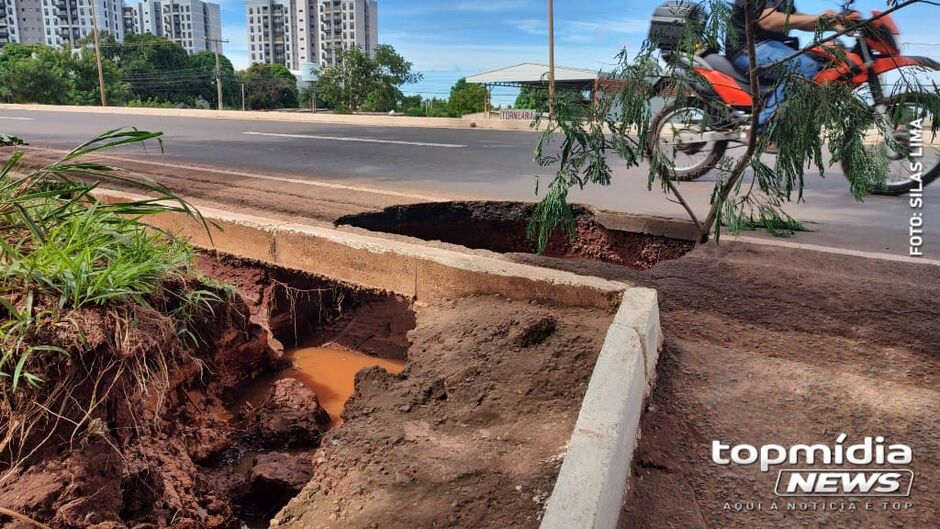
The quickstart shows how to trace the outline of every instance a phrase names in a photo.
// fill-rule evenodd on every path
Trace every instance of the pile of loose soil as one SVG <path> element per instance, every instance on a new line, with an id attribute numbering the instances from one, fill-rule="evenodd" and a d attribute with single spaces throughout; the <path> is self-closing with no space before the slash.
<path id="1" fill-rule="evenodd" d="M 407 335 L 411 341 L 406 369 L 398 376 L 376 368 L 359 371 L 356 382 L 356 392 L 345 408 L 343 425 L 327 434 L 316 456 L 312 481 L 272 522 L 275 526 L 311 529 L 323 527 L 367 527 L 400 528 L 431 527 L 474 528 L 537 527 L 545 503 L 551 491 L 589 379 L 612 315 L 599 310 L 550 307 L 492 297 L 475 297 L 425 306 L 417 314 L 417 327 Z"/>
<path id="2" fill-rule="evenodd" d="M 477 249 L 484 249 L 502 253 L 535 253 L 535 242 L 525 234 L 535 205 L 529 203 L 484 201 L 480 202 L 443 202 L 393 206 L 377 212 L 344 216 L 334 222 L 339 225 L 345 224 L 370 230 L 409 236 L 430 241 L 440 241 Z M 573 239 L 566 238 L 559 230 L 552 237 L 543 255 L 567 258 L 585 258 L 624 265 L 639 269 L 648 269 L 660 261 L 678 258 L 692 248 L 692 242 L 653 235 L 610 229 L 599 223 L 589 209 L 579 206 L 573 206 L 576 234 Z"/>
<path id="3" fill-rule="evenodd" d="M 633 487 L 620 520 L 623 529 L 795 527 L 935 527 L 940 515 L 940 487 L 934 478 L 940 473 L 940 308 L 940 268 L 765 246 L 724 242 L 719 247 L 702 245 L 680 259 L 661 263 L 646 273 L 600 263 L 519 256 L 520 260 L 654 287 L 658 290 L 665 343 L 659 366 L 657 384 L 641 423 L 642 434 L 633 469 Z M 910 509 L 884 511 L 880 498 L 872 498 L 873 511 L 866 511 L 864 498 L 856 502 L 857 512 L 840 511 L 850 507 L 840 497 L 814 503 L 812 498 L 792 498 L 798 506 L 808 501 L 805 510 L 788 511 L 785 499 L 773 496 L 777 472 L 764 473 L 753 467 L 712 465 L 710 450 L 713 439 L 732 444 L 834 444 L 839 433 L 847 433 L 850 445 L 869 435 L 912 446 L 914 481 Z M 738 513 L 736 503 L 750 509 Z"/>

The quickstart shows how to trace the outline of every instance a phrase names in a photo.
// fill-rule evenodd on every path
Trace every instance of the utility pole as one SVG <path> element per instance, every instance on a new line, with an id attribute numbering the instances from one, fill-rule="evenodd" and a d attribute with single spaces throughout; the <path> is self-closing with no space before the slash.
<path id="1" fill-rule="evenodd" d="M 93 32 L 93 36 L 98 76 L 100 96 L 102 106 L 107 106 L 107 96 L 105 86 L 104 76 L 101 53 L 96 11 L 96 0 L 90 0 Z"/>
<path id="2" fill-rule="evenodd" d="M 245 84 L 241 83 L 241 107 L 242 111 L 246 111 Z"/>
<path id="3" fill-rule="evenodd" d="M 217 92 L 217 107 L 219 111 L 223 110 L 222 91 L 220 59 L 220 44 L 224 42 L 227 43 L 227 40 L 215 39 L 206 39 L 209 41 L 214 43 L 215 53 L 215 72 Z"/>
<path id="4" fill-rule="evenodd" d="M 554 108 L 555 98 L 555 72 L 554 57 L 553 0 L 548 0 L 548 30 L 549 52 L 548 90 L 548 99 L 549 119 L 553 120 L 555 116 Z"/>

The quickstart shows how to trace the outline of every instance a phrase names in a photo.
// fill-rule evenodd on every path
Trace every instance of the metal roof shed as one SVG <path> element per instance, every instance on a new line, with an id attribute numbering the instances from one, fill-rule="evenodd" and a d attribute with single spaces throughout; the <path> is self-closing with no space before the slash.
<path id="1" fill-rule="evenodd" d="M 516 65 L 489 71 L 466 77 L 467 82 L 487 85 L 520 87 L 528 85 L 543 85 L 547 83 L 548 75 L 548 65 L 535 63 L 522 63 Z M 600 76 L 598 71 L 578 68 L 560 67 L 556 66 L 554 75 L 556 87 L 586 91 L 593 89 Z"/>

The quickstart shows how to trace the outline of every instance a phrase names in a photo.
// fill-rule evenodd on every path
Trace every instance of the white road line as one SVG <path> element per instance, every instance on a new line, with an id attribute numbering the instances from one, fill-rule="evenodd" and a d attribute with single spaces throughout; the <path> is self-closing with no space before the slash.
<path id="1" fill-rule="evenodd" d="M 360 192 L 397 197 L 419 201 L 434 202 L 440 202 L 454 200 L 448 197 L 388 190 L 363 186 L 356 186 L 322 181 L 282 177 L 214 168 L 148 160 L 109 155 L 97 155 L 103 158 L 120 161 L 196 171 L 249 178 L 325 188 Z M 36 150 L 65 153 L 65 150 L 41 148 Z"/>
<path id="2" fill-rule="evenodd" d="M 321 140 L 353 142 L 374 143 L 432 147 L 451 148 L 463 148 L 467 145 L 459 144 L 437 143 L 377 139 L 371 138 L 349 137 L 318 135 L 296 134 L 266 132 L 250 131 L 246 131 L 242 134 L 250 135 L 278 137 Z"/>
<path id="3" fill-rule="evenodd" d="M 9 120 L 30 121 L 34 120 L 34 118 L 27 117 L 7 116 L 0 116 L 0 119 Z"/>
<path id="4" fill-rule="evenodd" d="M 927 265 L 940 266 L 940 260 L 907 256 L 903 255 L 890 254 L 879 252 L 871 252 L 803 243 L 745 236 L 737 236 L 732 240 L 753 244 L 782 247 L 803 250 L 808 250 L 826 253 L 844 255 L 871 259 Z"/>

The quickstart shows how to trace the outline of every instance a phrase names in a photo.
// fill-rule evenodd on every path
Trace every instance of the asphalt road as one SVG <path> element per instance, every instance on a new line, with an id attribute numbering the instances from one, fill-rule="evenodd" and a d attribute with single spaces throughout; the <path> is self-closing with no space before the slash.
<path id="1" fill-rule="evenodd" d="M 1 109 L 0 132 L 18 135 L 33 145 L 67 149 L 105 130 L 128 126 L 164 132 L 164 151 L 128 147 L 120 154 L 148 160 L 236 170 L 242 172 L 281 176 L 451 198 L 511 200 L 536 200 L 534 176 L 551 176 L 551 169 L 540 167 L 532 161 L 537 135 L 531 132 L 510 132 L 475 129 L 438 129 L 243 120 Z M 823 178 L 808 171 L 803 203 L 792 203 L 787 210 L 814 231 L 797 235 L 796 241 L 848 249 L 904 255 L 908 253 L 908 225 L 912 213 L 906 197 L 868 197 L 864 203 L 855 202 L 838 167 L 831 168 Z M 646 190 L 646 166 L 630 169 L 617 167 L 611 187 L 594 186 L 571 194 L 570 200 L 612 210 L 686 218 L 681 206 L 666 199 L 658 188 Z M 926 257 L 940 259 L 940 184 L 927 189 L 924 216 Z M 683 192 L 698 211 L 705 212 L 715 179 L 706 176 L 698 181 L 680 184 Z"/>

